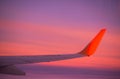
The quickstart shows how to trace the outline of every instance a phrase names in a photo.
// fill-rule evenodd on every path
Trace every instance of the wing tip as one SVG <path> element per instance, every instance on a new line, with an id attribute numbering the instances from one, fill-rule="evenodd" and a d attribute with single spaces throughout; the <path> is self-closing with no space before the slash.
<path id="1" fill-rule="evenodd" d="M 108 29 L 104 28 L 100 30 L 103 31 L 104 31 L 104 32 Z"/>
<path id="2" fill-rule="evenodd" d="M 102 28 L 104 29 L 101 29 L 99 33 L 95 36 L 91 42 L 78 54 L 81 54 L 87 56 L 91 56 L 96 50 L 103 36 L 106 31 L 106 28 Z"/>

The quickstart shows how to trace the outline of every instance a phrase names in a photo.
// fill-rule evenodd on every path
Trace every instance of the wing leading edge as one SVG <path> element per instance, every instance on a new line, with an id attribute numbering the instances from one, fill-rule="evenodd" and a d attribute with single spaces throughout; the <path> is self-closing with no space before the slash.
<path id="1" fill-rule="evenodd" d="M 107 29 L 102 29 L 95 37 L 81 52 L 74 54 L 57 55 L 48 55 L 34 56 L 0 56 L 0 70 L 2 69 L 3 72 L 0 72 L 0 73 L 9 74 L 19 75 L 23 75 L 26 74 L 13 66 L 16 64 L 22 64 L 33 63 L 44 62 L 48 62 L 62 60 L 70 59 L 75 58 L 83 57 L 92 55 L 95 51 L 99 44 L 106 30 Z"/>

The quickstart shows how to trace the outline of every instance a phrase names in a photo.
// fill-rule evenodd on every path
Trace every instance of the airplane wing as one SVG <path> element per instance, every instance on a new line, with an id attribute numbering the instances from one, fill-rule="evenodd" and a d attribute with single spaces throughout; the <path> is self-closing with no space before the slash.
<path id="1" fill-rule="evenodd" d="M 56 55 L 48 55 L 32 56 L 0 56 L 0 73 L 7 74 L 20 75 L 24 75 L 26 74 L 22 71 L 18 69 L 13 65 L 17 64 L 22 64 L 33 63 L 44 62 L 48 62 L 62 60 L 70 59 L 75 58 L 84 57 L 92 55 L 95 51 L 99 44 L 106 30 L 107 29 L 102 29 L 89 44 L 80 52 L 73 54 Z"/>

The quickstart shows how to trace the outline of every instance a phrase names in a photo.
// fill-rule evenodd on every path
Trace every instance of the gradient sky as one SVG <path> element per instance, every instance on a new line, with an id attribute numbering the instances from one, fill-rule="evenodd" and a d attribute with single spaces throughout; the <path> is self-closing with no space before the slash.
<path id="1" fill-rule="evenodd" d="M 119 20 L 120 18 L 120 1 L 118 0 L 0 0 L 0 36 L 0 54 L 1 56 L 5 55 L 9 56 L 16 55 L 38 55 L 59 54 L 66 54 L 78 52 L 84 48 L 92 39 L 99 31 L 100 29 L 105 28 L 108 30 L 103 38 L 101 43 L 96 52 L 93 56 L 90 57 L 80 58 L 69 60 L 61 61 L 46 63 L 39 63 L 46 66 L 53 66 L 59 70 L 59 67 L 63 67 L 63 71 L 65 69 L 64 67 L 72 67 L 70 68 L 74 69 L 70 71 L 77 72 L 73 70 L 76 68 L 87 68 L 89 72 L 92 72 L 91 68 L 92 69 L 103 70 L 103 72 L 109 70 L 118 70 L 120 73 L 120 48 L 119 50 L 120 44 L 120 30 L 119 32 L 120 26 Z M 79 76 L 74 78 L 74 75 L 71 78 L 58 75 L 59 74 L 52 74 L 48 73 L 43 75 L 50 75 L 42 79 L 51 79 L 48 77 L 52 75 L 52 79 L 60 79 L 58 78 L 67 79 L 80 79 Z M 27 72 L 28 76 L 23 78 L 24 79 L 28 78 L 31 79 L 38 79 L 39 77 L 38 73 L 37 73 L 37 77 L 35 77 L 35 71 L 37 72 L 37 69 L 33 69 L 29 72 L 33 72 L 33 74 Z M 96 74 L 92 74 L 92 79 L 98 79 L 99 76 Z M 87 79 L 90 77 L 85 77 L 80 73 L 82 78 Z M 113 73 L 111 77 L 116 79 L 120 76 L 115 77 Z M 104 79 L 108 78 L 112 78 L 103 75 Z M 34 68 L 34 66 L 26 65 L 32 68 Z M 27 70 L 26 67 L 22 66 L 22 68 Z M 71 75 L 72 76 L 71 74 L 66 74 L 67 76 Z M 82 72 L 87 71 L 83 69 Z M 49 72 L 52 69 L 48 69 Z M 40 64 L 36 64 L 34 65 L 38 65 Z M 62 72 L 64 75 L 64 71 Z M 33 75 L 32 77 L 29 76 Z"/>

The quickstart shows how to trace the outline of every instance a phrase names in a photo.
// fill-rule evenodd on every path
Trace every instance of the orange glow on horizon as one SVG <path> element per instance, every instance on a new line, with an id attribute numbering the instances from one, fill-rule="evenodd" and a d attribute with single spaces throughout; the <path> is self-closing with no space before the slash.
<path id="1" fill-rule="evenodd" d="M 7 21 L 4 23 L 0 25 L 5 26 L 9 26 L 7 27 L 0 27 L 6 31 L 8 31 L 12 32 L 18 36 L 14 36 L 9 34 L 6 36 L 9 39 L 13 39 L 13 41 L 1 41 L 0 43 L 2 47 L 0 49 L 1 53 L 0 54 L 2 56 L 6 55 L 9 56 L 30 55 L 49 55 L 66 54 L 75 53 L 81 50 L 87 43 L 91 37 L 95 37 L 94 36 L 98 30 L 98 29 L 95 31 L 88 29 L 82 29 L 84 28 L 78 29 L 75 28 L 75 29 L 63 27 L 57 27 L 50 25 L 46 25 L 30 23 L 12 22 Z M 76 68 L 77 64 L 78 66 L 91 67 L 100 67 L 106 68 L 110 65 L 114 68 L 118 68 L 119 65 L 117 59 L 114 60 L 114 57 L 112 60 L 111 58 L 119 55 L 118 50 L 114 49 L 111 49 L 111 44 L 113 45 L 112 47 L 112 48 L 116 48 L 113 46 L 118 45 L 117 46 L 119 45 L 118 39 L 114 39 L 119 37 L 120 36 L 113 33 L 111 33 L 108 28 L 108 32 L 104 38 L 103 36 L 104 41 L 101 42 L 102 47 L 101 47 L 97 50 L 100 50 L 90 57 L 86 58 L 72 59 L 72 60 L 56 62 L 51 63 L 50 65 L 67 66 L 73 67 L 74 65 Z M 88 50 L 87 48 L 87 51 L 91 51 L 94 52 L 97 44 L 94 44 L 93 41 L 91 46 L 91 43 Z M 107 29 L 103 29 L 102 33 L 92 40 L 96 42 L 101 41 L 95 38 L 101 38 L 103 33 Z M 35 35 L 37 37 L 49 37 L 44 39 L 46 39 L 47 40 L 37 39 L 33 39 L 32 35 L 31 34 Z M 22 32 L 25 32 L 24 35 L 29 34 L 30 36 L 29 38 L 22 36 L 21 31 Z M 108 56 L 109 58 L 107 58 L 107 57 L 103 59 L 104 56 Z M 89 56 L 90 55 L 94 53 L 89 52 Z M 111 63 L 111 61 L 114 62 L 116 63 Z M 49 63 L 45 63 L 48 65 L 49 65 Z M 93 44 L 94 48 L 92 46 Z M 114 51 L 115 51 L 117 52 L 115 53 Z M 83 64 L 81 64 L 82 61 Z M 97 58 L 100 57 L 99 59 Z M 107 62 L 102 62 L 105 61 Z M 20 34 L 21 36 L 19 36 Z M 109 57 L 110 55 L 111 57 Z M 78 61 L 79 63 L 77 63 Z M 52 38 L 53 37 L 55 38 Z M 88 63 L 85 63 L 86 62 Z M 104 66 L 105 64 L 105 67 Z"/>

